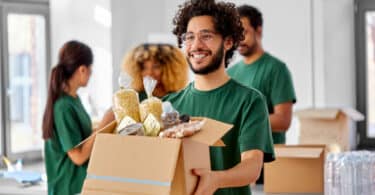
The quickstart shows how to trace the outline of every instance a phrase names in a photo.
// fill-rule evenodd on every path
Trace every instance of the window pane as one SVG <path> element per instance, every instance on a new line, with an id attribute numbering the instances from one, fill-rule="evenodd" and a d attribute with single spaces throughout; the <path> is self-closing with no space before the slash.
<path id="1" fill-rule="evenodd" d="M 368 137 L 370 137 L 375 138 L 375 47 L 375 12 L 371 11 L 366 13 L 366 29 L 367 33 L 366 37 L 367 47 L 367 115 L 367 133 Z"/>
<path id="2" fill-rule="evenodd" d="M 16 153 L 41 149 L 43 142 L 41 138 L 41 128 L 42 116 L 44 109 L 46 93 L 46 65 L 45 20 L 44 16 L 40 15 L 12 14 L 8 14 L 8 42 L 9 60 L 8 69 L 9 87 L 8 91 L 9 95 L 10 118 L 11 152 Z"/>

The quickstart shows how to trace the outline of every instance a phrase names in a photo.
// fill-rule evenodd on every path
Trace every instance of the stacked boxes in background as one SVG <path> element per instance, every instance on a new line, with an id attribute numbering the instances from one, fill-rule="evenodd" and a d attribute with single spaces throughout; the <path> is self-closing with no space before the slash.
<path id="1" fill-rule="evenodd" d="M 355 148 L 356 143 L 355 142 L 356 135 L 355 131 L 354 122 L 364 120 L 364 116 L 356 110 L 349 108 L 320 108 L 318 109 L 306 109 L 300 110 L 294 113 L 299 118 L 300 129 L 299 144 L 323 144 L 330 145 L 334 144 L 339 146 L 341 151 L 347 151 Z"/>
<path id="2" fill-rule="evenodd" d="M 323 194 L 329 180 L 323 176 L 328 173 L 324 167 L 326 154 L 330 152 L 334 145 L 339 148 L 334 151 L 347 151 L 355 148 L 356 144 L 355 122 L 363 120 L 364 116 L 356 110 L 349 108 L 317 108 L 315 109 L 305 109 L 297 111 L 295 114 L 299 120 L 300 130 L 299 145 L 292 146 L 280 145 L 275 145 L 276 160 L 270 163 L 266 163 L 264 167 L 264 191 L 271 193 L 318 193 Z M 330 195 L 343 195 L 343 193 L 331 193 Z M 337 169 L 339 165 L 336 163 L 333 169 Z M 364 179 L 357 176 L 356 179 Z M 371 168 L 375 170 L 375 165 Z M 375 182 L 375 177 L 371 179 Z"/>

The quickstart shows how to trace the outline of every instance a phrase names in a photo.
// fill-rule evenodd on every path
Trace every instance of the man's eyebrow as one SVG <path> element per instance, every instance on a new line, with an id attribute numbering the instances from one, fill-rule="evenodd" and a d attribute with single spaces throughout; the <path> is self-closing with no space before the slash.
<path id="1" fill-rule="evenodd" d="M 211 33 L 216 31 L 208 29 L 207 29 L 203 29 L 198 32 L 202 33 L 200 32 L 207 33 Z M 193 34 L 193 32 L 192 31 L 188 31 L 184 34 Z"/>

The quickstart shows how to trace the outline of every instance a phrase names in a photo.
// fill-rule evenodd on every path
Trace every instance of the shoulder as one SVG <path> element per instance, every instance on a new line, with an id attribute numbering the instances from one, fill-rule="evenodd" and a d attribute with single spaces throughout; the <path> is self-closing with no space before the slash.
<path id="1" fill-rule="evenodd" d="M 187 86 L 183 89 L 179 91 L 168 94 L 161 99 L 164 101 L 171 101 L 177 99 L 178 99 L 186 94 L 189 90 L 192 84 L 193 83 L 189 83 L 188 86 Z"/>
<path id="2" fill-rule="evenodd" d="M 229 74 L 235 72 L 242 63 L 243 65 L 243 61 L 242 60 L 230 66 L 227 70 L 227 71 Z"/>
<path id="3" fill-rule="evenodd" d="M 65 95 L 62 95 L 62 96 L 58 98 L 54 104 L 54 109 L 55 113 L 57 111 L 66 111 L 70 110 L 73 106 L 73 100 L 69 97 Z"/>
<path id="4" fill-rule="evenodd" d="M 230 88 L 236 96 L 246 97 L 243 99 L 248 100 L 252 100 L 260 98 L 263 98 L 263 94 L 258 90 L 252 87 L 246 86 L 233 79 L 231 79 L 231 81 L 232 83 Z"/>
<path id="5" fill-rule="evenodd" d="M 265 53 L 266 64 L 268 64 L 271 69 L 278 71 L 284 70 L 288 70 L 286 63 L 278 58 L 268 53 Z"/>

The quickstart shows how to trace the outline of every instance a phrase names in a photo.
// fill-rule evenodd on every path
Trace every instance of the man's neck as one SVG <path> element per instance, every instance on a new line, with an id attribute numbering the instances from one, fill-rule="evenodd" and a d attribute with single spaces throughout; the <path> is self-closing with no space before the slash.
<path id="1" fill-rule="evenodd" d="M 244 60 L 243 58 L 245 64 L 251 64 L 253 63 L 261 57 L 265 52 L 262 48 L 258 48 L 252 55 L 248 56 L 244 56 Z"/>
<path id="2" fill-rule="evenodd" d="M 207 91 L 215 89 L 223 85 L 230 80 L 230 78 L 227 74 L 225 70 L 224 65 L 222 65 L 219 69 L 214 72 L 210 73 L 206 75 L 201 75 L 195 74 L 194 78 L 194 87 L 199 90 L 203 91 Z"/>

